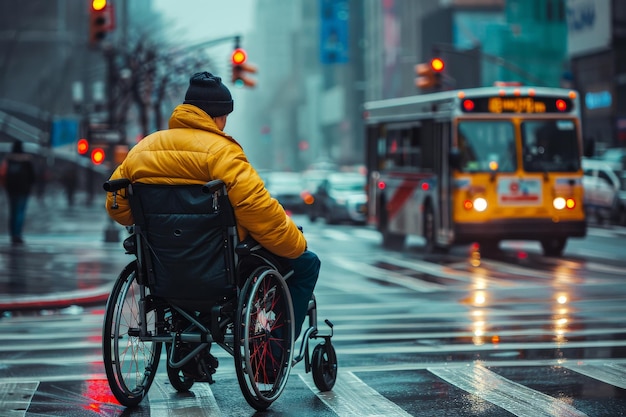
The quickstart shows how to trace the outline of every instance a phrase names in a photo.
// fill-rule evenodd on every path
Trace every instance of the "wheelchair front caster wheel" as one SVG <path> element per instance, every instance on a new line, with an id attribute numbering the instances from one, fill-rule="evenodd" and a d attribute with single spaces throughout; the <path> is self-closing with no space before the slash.
<path id="1" fill-rule="evenodd" d="M 331 390 L 335 383 L 337 375 L 337 359 L 335 351 L 330 341 L 318 344 L 313 350 L 311 362 L 313 379 L 316 386 L 319 390 L 323 392 Z"/>
<path id="2" fill-rule="evenodd" d="M 193 378 L 188 377 L 184 375 L 181 368 L 172 368 L 167 362 L 167 375 L 172 387 L 176 389 L 180 393 L 190 392 L 189 391 L 195 382 Z M 170 357 L 171 349 L 171 345 L 166 345 L 167 355 L 168 359 Z"/>
<path id="3" fill-rule="evenodd" d="M 193 378 L 187 377 L 184 375 L 181 369 L 176 369 L 169 366 L 169 363 L 167 366 L 167 372 L 168 378 L 171 384 L 176 390 L 177 392 L 182 393 L 189 392 L 189 391 L 195 382 Z"/>

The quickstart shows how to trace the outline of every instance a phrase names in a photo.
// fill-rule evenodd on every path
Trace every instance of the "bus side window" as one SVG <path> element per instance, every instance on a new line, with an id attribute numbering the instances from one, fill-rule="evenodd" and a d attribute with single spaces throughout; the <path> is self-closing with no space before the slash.
<path id="1" fill-rule="evenodd" d="M 403 167 L 413 169 L 419 169 L 421 165 L 419 137 L 416 133 L 419 133 L 418 129 L 407 128 L 402 130 L 403 146 L 402 153 L 403 151 L 402 165 Z"/>

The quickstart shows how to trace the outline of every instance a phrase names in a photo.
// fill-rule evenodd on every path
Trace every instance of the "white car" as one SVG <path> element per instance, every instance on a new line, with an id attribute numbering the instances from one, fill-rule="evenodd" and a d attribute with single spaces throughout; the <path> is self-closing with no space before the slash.
<path id="1" fill-rule="evenodd" d="M 316 191 L 312 195 L 313 199 L 308 207 L 310 220 L 314 221 L 318 218 L 324 218 L 328 224 L 338 223 L 345 221 L 353 223 L 362 224 L 366 222 L 367 207 L 366 182 L 365 175 L 359 173 L 345 172 L 336 172 L 328 175 L 319 185 Z"/>
<path id="2" fill-rule="evenodd" d="M 623 172 L 613 164 L 603 160 L 585 158 L 582 162 L 583 173 L 584 201 L 586 209 L 588 214 L 593 214 L 600 223 L 607 221 L 611 223 L 626 224 L 626 179 Z"/>

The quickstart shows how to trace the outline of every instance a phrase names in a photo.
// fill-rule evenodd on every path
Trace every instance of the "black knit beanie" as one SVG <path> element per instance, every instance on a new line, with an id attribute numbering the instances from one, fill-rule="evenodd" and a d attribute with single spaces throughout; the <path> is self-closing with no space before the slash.
<path id="1" fill-rule="evenodd" d="M 195 73 L 190 79 L 190 83 L 185 96 L 184 104 L 191 104 L 205 111 L 209 116 L 216 117 L 228 114 L 233 111 L 233 101 L 230 92 L 226 86 L 221 82 L 221 78 L 208 72 Z"/>

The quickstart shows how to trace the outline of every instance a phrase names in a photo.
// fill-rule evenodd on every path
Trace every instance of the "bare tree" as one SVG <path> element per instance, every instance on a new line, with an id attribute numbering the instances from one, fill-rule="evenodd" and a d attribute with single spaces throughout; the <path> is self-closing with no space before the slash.
<path id="1" fill-rule="evenodd" d="M 133 105 L 137 112 L 141 136 L 145 136 L 152 131 L 164 128 L 163 104 L 168 95 L 176 95 L 188 82 L 188 68 L 211 68 L 211 60 L 205 51 L 188 49 L 173 51 L 165 49 L 153 42 L 147 37 L 141 37 L 134 44 L 123 47 L 111 47 L 104 52 L 107 59 L 109 75 L 109 121 L 112 127 L 124 131 L 126 126 L 129 122 L 128 115 Z"/>

